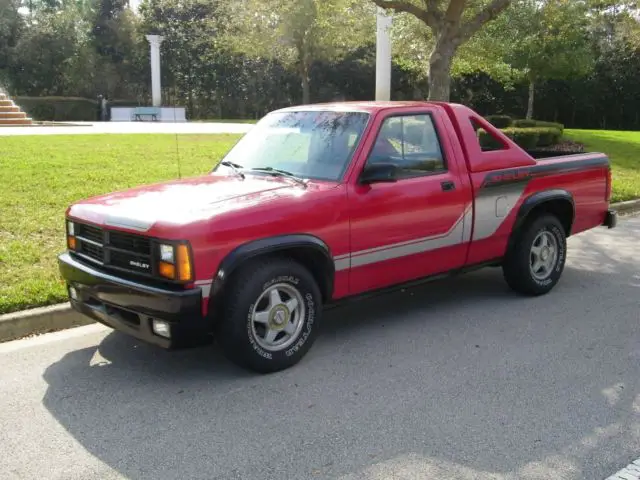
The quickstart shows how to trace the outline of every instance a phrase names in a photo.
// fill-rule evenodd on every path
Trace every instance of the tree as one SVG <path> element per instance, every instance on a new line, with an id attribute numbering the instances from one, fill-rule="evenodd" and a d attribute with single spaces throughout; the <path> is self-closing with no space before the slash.
<path id="1" fill-rule="evenodd" d="M 512 0 L 371 0 L 379 7 L 411 15 L 427 26 L 431 34 L 433 46 L 429 56 L 429 99 L 448 101 L 450 96 L 450 79 L 453 60 L 459 48 L 471 39 L 484 25 L 498 17 L 510 4 Z"/>
<path id="2" fill-rule="evenodd" d="M 502 15 L 495 20 L 486 24 L 480 31 L 459 47 L 451 63 L 450 76 L 452 81 L 451 96 L 462 94 L 466 103 L 471 102 L 473 97 L 481 93 L 469 88 L 471 84 L 465 81 L 465 78 L 478 78 L 483 77 L 501 83 L 506 89 L 511 89 L 523 79 L 522 72 L 514 68 L 505 61 L 505 56 L 511 47 L 511 41 L 505 33 L 505 23 Z M 411 73 L 416 78 L 415 85 L 426 84 L 424 95 L 417 87 L 413 98 L 423 98 L 428 95 L 429 63 L 429 54 L 434 45 L 433 35 L 427 25 L 410 15 L 398 15 L 394 18 L 392 29 L 394 63 Z M 452 82 L 458 78 L 460 82 Z M 460 91 L 462 84 L 466 86 Z"/>
<path id="3" fill-rule="evenodd" d="M 227 20 L 223 2 L 216 0 L 195 0 L 187 2 L 179 0 L 144 0 L 139 9 L 142 19 L 142 31 L 146 34 L 158 34 L 165 37 L 161 48 L 163 85 L 173 87 L 175 98 L 186 99 L 188 114 L 194 116 L 200 102 L 214 94 L 217 73 L 215 68 L 216 60 L 222 48 L 221 35 L 224 24 Z"/>
<path id="4" fill-rule="evenodd" d="M 58 12 L 39 12 L 35 14 L 33 23 L 26 28 L 18 41 L 14 50 L 13 64 L 11 68 L 14 89 L 18 94 L 37 95 L 61 95 L 71 87 L 74 69 L 78 66 L 77 61 L 80 43 L 79 39 L 83 36 L 84 24 L 76 9 L 70 6 L 69 8 Z"/>
<path id="5" fill-rule="evenodd" d="M 0 88 L 4 83 L 8 81 L 9 74 L 8 69 L 10 67 L 16 45 L 24 29 L 24 22 L 22 17 L 19 12 L 20 4 L 20 0 L 0 0 Z"/>
<path id="6" fill-rule="evenodd" d="M 310 72 L 313 61 L 335 61 L 342 58 L 356 47 L 373 40 L 375 32 L 375 14 L 369 3 L 352 0 L 242 0 L 236 7 L 236 30 L 232 36 L 236 39 L 234 43 L 236 50 L 253 56 L 272 58 L 289 67 L 294 67 L 300 78 L 302 93 L 302 103 L 310 103 Z"/>
<path id="7" fill-rule="evenodd" d="M 534 109 L 535 89 L 537 82 L 548 80 L 560 80 L 587 74 L 593 67 L 594 61 L 589 34 L 589 19 L 587 15 L 587 5 L 583 2 L 572 0 L 517 0 L 501 20 L 510 38 L 510 47 L 506 56 L 507 62 L 524 73 L 528 82 L 529 88 L 528 104 L 526 118 L 533 118 Z"/>

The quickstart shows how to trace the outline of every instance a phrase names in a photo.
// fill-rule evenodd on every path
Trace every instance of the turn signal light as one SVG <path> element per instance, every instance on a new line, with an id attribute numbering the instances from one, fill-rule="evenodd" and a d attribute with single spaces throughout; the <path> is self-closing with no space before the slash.
<path id="1" fill-rule="evenodd" d="M 189 253 L 188 246 L 184 244 L 177 245 L 177 261 L 179 276 L 179 281 L 188 281 L 192 279 L 192 273 L 190 257 Z"/>
<path id="2" fill-rule="evenodd" d="M 165 262 L 160 262 L 159 265 L 159 270 L 160 275 L 169 279 L 175 279 L 175 266 L 172 264 Z"/>
<path id="3" fill-rule="evenodd" d="M 193 278 L 193 271 L 189 246 L 183 243 L 177 244 L 164 244 L 160 246 L 160 260 L 158 264 L 158 272 L 161 276 L 171 280 L 176 280 L 182 282 L 190 282 Z"/>
<path id="4" fill-rule="evenodd" d="M 71 250 L 75 250 L 77 245 L 76 238 L 72 236 L 68 236 L 68 248 Z"/>

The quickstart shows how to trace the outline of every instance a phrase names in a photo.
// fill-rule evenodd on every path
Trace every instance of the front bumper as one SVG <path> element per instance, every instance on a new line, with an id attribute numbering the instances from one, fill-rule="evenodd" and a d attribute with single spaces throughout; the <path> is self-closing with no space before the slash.
<path id="1" fill-rule="evenodd" d="M 605 226 L 609 228 L 609 229 L 614 228 L 616 227 L 618 219 L 618 215 L 617 211 L 609 209 L 606 214 L 605 218 L 603 222 L 603 226 Z"/>
<path id="2" fill-rule="evenodd" d="M 116 277 L 80 262 L 68 253 L 63 253 L 58 258 L 60 272 L 68 287 L 75 289 L 75 299 L 70 296 L 70 303 L 75 310 L 101 323 L 144 341 L 165 348 L 179 348 L 204 343 L 210 336 L 210 324 L 201 312 L 202 293 L 199 288 L 186 290 L 174 290 L 147 285 Z M 166 338 L 155 333 L 152 328 L 152 319 L 163 320 L 169 324 L 170 338 Z"/>

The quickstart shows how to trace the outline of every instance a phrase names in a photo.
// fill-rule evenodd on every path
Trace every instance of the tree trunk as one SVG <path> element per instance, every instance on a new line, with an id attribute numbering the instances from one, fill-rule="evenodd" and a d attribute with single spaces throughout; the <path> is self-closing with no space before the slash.
<path id="1" fill-rule="evenodd" d="M 453 57 L 455 53 L 455 49 L 449 45 L 436 45 L 431 54 L 429 62 L 429 93 L 428 100 L 435 101 L 441 101 L 448 102 L 450 99 L 450 74 Z"/>
<path id="2" fill-rule="evenodd" d="M 311 58 L 308 51 L 307 44 L 304 38 L 297 43 L 298 65 L 297 65 L 302 87 L 302 103 L 306 105 L 310 103 L 310 72 Z"/>
<path id="3" fill-rule="evenodd" d="M 534 110 L 535 88 L 535 83 L 533 79 L 530 79 L 529 84 L 528 106 L 527 108 L 526 119 L 533 119 Z"/>
<path id="4" fill-rule="evenodd" d="M 310 103 L 310 79 L 308 73 L 304 72 L 301 72 L 302 95 L 302 103 L 306 105 Z"/>

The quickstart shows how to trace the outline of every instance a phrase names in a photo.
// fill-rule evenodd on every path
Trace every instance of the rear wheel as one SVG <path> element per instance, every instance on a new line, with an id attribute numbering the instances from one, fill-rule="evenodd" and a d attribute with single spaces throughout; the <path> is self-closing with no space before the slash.
<path id="1" fill-rule="evenodd" d="M 314 342 L 321 314 L 322 300 L 319 288 L 310 272 L 296 262 L 288 259 L 265 259 L 250 264 L 240 270 L 232 280 L 226 297 L 223 317 L 220 322 L 217 338 L 226 356 L 234 362 L 248 369 L 262 373 L 274 372 L 291 367 L 301 360 Z"/>
<path id="2" fill-rule="evenodd" d="M 506 282 L 514 291 L 528 295 L 540 295 L 548 293 L 558 282 L 564 269 L 566 258 L 566 235 L 564 229 L 558 219 L 552 215 L 543 215 L 526 224 L 509 249 L 503 263 L 503 272 Z"/>

